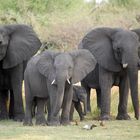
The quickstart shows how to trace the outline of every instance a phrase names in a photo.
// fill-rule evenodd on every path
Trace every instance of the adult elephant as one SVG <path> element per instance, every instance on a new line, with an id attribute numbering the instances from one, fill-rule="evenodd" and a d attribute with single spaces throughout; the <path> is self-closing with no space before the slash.
<path id="1" fill-rule="evenodd" d="M 67 52 L 63 53 L 50 51 L 45 51 L 41 54 L 34 57 L 30 60 L 25 71 L 25 89 L 26 107 L 26 111 L 25 116 L 24 125 L 32 125 L 32 115 L 31 117 L 32 103 L 34 97 L 37 97 L 37 116 L 36 123 L 38 124 L 42 124 L 44 125 L 46 123 L 44 115 L 44 102 L 45 98 L 48 98 L 48 117 L 47 124 L 50 125 L 57 125 L 61 124 L 65 125 L 69 124 L 69 117 L 71 104 L 73 96 L 73 84 L 76 83 L 84 78 L 88 73 L 94 69 L 96 62 L 96 61 L 92 54 L 87 50 L 74 50 L 76 51 Z M 61 120 L 59 117 L 59 112 L 62 107 Z"/>
<path id="2" fill-rule="evenodd" d="M 119 88 L 119 102 L 117 119 L 128 119 L 130 118 L 128 114 L 127 113 L 127 103 L 128 97 L 129 83 L 131 84 L 130 85 L 132 101 L 135 113 L 135 118 L 139 120 L 139 110 L 138 89 L 138 65 L 139 59 L 138 55 L 139 43 L 138 36 L 133 32 L 126 30 L 115 28 L 106 28 L 102 27 L 104 28 L 98 28 L 94 29 L 85 35 L 81 42 L 80 41 L 79 48 L 80 48 L 89 50 L 95 57 L 97 60 L 98 66 L 99 66 L 98 70 L 99 74 L 99 83 L 101 91 L 101 119 L 107 120 L 110 119 L 110 91 L 116 77 L 120 79 Z"/>
<path id="3" fill-rule="evenodd" d="M 27 61 L 35 54 L 40 47 L 41 43 L 36 34 L 31 27 L 30 27 L 26 25 L 20 25 L 18 24 L 14 25 L 10 24 L 12 25 L 1 25 L 0 28 L 0 105 L 0 111 L 1 109 L 0 118 L 4 119 L 8 117 L 6 107 L 6 96 L 10 91 L 11 96 L 12 104 L 11 102 L 12 107 L 9 109 L 14 111 L 9 113 L 11 114 L 15 121 L 19 121 L 23 120 L 24 116 L 23 104 L 22 97 L 22 85 L 24 70 L 26 66 Z"/>

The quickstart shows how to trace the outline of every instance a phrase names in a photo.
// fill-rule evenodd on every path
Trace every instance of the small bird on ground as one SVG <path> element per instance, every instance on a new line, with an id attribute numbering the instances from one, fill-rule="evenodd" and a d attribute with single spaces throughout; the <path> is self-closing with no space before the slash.
<path id="1" fill-rule="evenodd" d="M 97 125 L 93 124 L 87 124 L 85 125 L 84 125 L 83 129 L 90 130 L 94 128 L 92 127 L 97 127 Z"/>

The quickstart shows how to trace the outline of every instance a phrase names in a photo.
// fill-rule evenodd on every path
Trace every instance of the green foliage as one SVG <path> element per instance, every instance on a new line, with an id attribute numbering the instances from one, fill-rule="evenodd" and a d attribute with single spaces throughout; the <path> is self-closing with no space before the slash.
<path id="1" fill-rule="evenodd" d="M 3 0 L 5 1 L 1 1 L 0 8 L 0 10 L 5 11 L 13 10 L 17 12 L 22 12 L 20 13 L 27 11 L 34 12 L 35 14 L 46 13 L 50 13 L 56 11 L 68 11 L 68 10 L 76 8 L 82 4 L 83 4 L 83 1 L 81 0 Z"/>
<path id="2" fill-rule="evenodd" d="M 138 4 L 139 6 L 139 0 L 109 0 L 110 3 L 117 6 L 127 7 L 131 8 L 129 7 L 134 7 Z"/>

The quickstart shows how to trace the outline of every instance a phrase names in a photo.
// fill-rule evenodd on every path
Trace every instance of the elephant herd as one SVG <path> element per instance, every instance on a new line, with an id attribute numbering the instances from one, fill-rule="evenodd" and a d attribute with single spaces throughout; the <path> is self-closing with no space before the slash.
<path id="1" fill-rule="evenodd" d="M 110 120 L 111 90 L 112 86 L 119 86 L 119 98 L 118 113 L 116 119 L 123 120 L 128 120 L 130 117 L 127 112 L 128 93 L 130 87 L 133 106 L 136 119 L 139 119 L 139 110 L 138 87 L 138 71 L 140 64 L 140 29 L 131 30 L 127 30 L 119 28 L 112 28 L 106 27 L 96 28 L 87 33 L 80 42 L 78 46 L 78 49 L 67 52 L 61 52 L 46 50 L 39 54 L 35 55 L 41 46 L 41 42 L 31 26 L 16 24 L 9 25 L 0 25 L 0 120 L 10 118 L 16 121 L 23 121 L 23 125 L 32 125 L 33 107 L 34 105 L 36 120 L 36 124 L 41 125 L 68 125 L 73 118 L 74 106 L 79 114 L 81 121 L 88 110 L 91 111 L 90 102 L 90 89 L 92 88 L 96 89 L 97 99 L 97 106 L 101 109 L 100 118 L 102 120 Z M 24 79 L 25 97 L 25 114 L 24 111 L 22 96 L 22 83 Z M 81 80 L 81 88 L 73 85 Z M 47 108 L 47 120 L 45 119 L 44 108 Z M 80 102 L 80 101 L 84 102 L 84 114 Z"/>

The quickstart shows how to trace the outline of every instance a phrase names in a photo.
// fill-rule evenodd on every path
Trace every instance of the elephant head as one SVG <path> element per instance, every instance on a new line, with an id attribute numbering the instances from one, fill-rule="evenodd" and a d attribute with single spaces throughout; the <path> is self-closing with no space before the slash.
<path id="1" fill-rule="evenodd" d="M 23 62 L 24 61 L 29 60 L 31 56 L 33 56 L 37 51 L 40 48 L 41 44 L 41 43 L 36 34 L 31 27 L 30 27 L 26 25 L 1 25 L 0 28 L 0 61 L 3 60 L 3 68 L 10 68 L 15 66 Z"/>
<path id="2" fill-rule="evenodd" d="M 84 87 L 74 85 L 73 88 L 73 92 L 74 90 L 73 95 L 73 101 L 75 102 L 79 102 L 79 100 L 82 104 L 83 103 L 84 110 L 83 115 L 86 115 L 87 113 L 87 93 Z"/>
<path id="3" fill-rule="evenodd" d="M 51 84 L 49 85 L 56 89 L 57 100 L 54 102 L 56 107 L 54 111 L 55 116 L 59 111 L 61 109 L 64 97 L 65 90 L 68 90 L 72 85 L 73 84 L 78 82 L 82 80 L 89 72 L 93 70 L 96 64 L 96 61 L 92 54 L 87 50 L 76 50 L 74 51 L 62 53 L 49 51 L 45 51 L 42 55 L 41 59 L 38 61 L 37 66 L 37 67 L 40 73 L 44 75 Z"/>
<path id="4" fill-rule="evenodd" d="M 119 72 L 125 69 L 128 74 L 130 84 L 131 94 L 133 104 L 135 112 L 135 116 L 138 120 L 139 116 L 139 110 L 138 91 L 138 60 L 139 62 L 138 55 L 138 50 L 140 46 L 139 45 L 138 37 L 135 33 L 130 31 L 117 28 L 98 28 L 91 31 L 84 37 L 79 46 L 79 48 L 82 48 L 90 50 L 95 57 L 100 66 L 109 71 L 114 72 Z"/>

